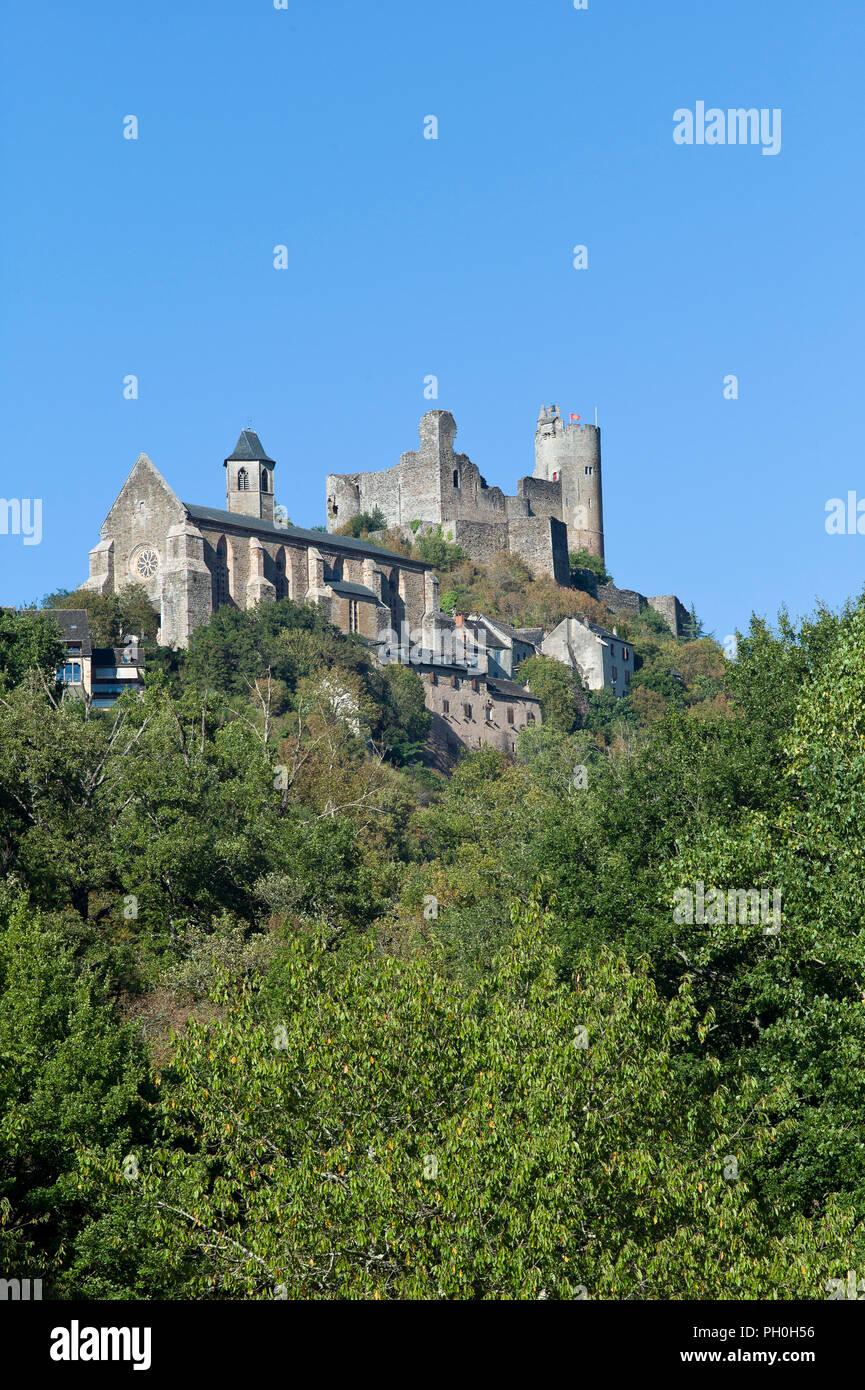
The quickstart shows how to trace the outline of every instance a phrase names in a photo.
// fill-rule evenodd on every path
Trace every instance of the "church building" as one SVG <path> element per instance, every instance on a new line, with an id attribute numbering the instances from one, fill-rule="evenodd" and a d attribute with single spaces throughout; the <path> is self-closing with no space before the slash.
<path id="1" fill-rule="evenodd" d="M 141 584 L 161 616 L 160 643 L 177 647 L 186 646 L 191 632 L 224 604 L 247 610 L 258 602 L 285 598 L 317 604 L 336 627 L 374 640 L 383 630 L 435 626 L 439 609 L 437 581 L 430 565 L 352 538 L 280 525 L 274 515 L 274 461 L 266 454 L 255 431 L 245 429 L 224 464 L 226 471 L 226 510 L 182 502 L 147 456 L 141 453 L 102 525 L 100 542 L 90 553 L 90 576 L 83 587 L 101 594 L 113 593 L 130 584 Z"/>

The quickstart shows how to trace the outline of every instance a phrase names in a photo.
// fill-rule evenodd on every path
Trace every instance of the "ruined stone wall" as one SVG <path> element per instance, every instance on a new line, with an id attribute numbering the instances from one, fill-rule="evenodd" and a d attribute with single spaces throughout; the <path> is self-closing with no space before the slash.
<path id="1" fill-rule="evenodd" d="M 517 496 L 527 504 L 529 513 L 538 516 L 553 516 L 562 521 L 562 485 L 560 479 L 554 482 L 544 478 L 532 477 L 524 477 L 517 482 Z"/>
<path id="2" fill-rule="evenodd" d="M 570 582 L 570 571 L 568 557 L 568 537 L 566 525 L 551 516 L 541 517 L 513 518 L 508 525 L 509 549 L 523 559 L 535 577 L 550 575 L 561 585 L 568 586 Z"/>
<path id="3" fill-rule="evenodd" d="M 677 637 L 682 637 L 686 629 L 685 626 L 689 619 L 689 613 L 678 599 L 674 596 L 663 596 L 659 597 L 649 597 L 648 605 L 661 614 L 673 634 Z"/>
<path id="4" fill-rule="evenodd" d="M 576 587 L 589 594 L 589 596 L 597 600 L 599 597 L 599 588 L 597 575 L 592 571 L 587 569 L 579 568 L 572 571 Z"/>
<path id="5" fill-rule="evenodd" d="M 689 614 L 676 596 L 662 596 L 649 598 L 635 591 L 619 589 L 613 584 L 597 585 L 596 596 L 612 613 L 637 616 L 650 607 L 661 615 L 674 636 L 679 637 L 683 635 Z"/>
<path id="6" fill-rule="evenodd" d="M 565 586 L 569 584 L 567 529 L 560 534 L 551 523 L 563 524 L 563 483 L 560 477 L 538 476 L 520 479 L 516 496 L 507 495 L 498 487 L 488 487 L 478 467 L 464 454 L 454 452 L 456 424 L 450 412 L 435 409 L 424 415 L 419 425 L 420 449 L 404 453 L 396 467 L 378 472 L 328 476 L 327 483 L 328 528 L 332 533 L 358 512 L 373 513 L 378 507 L 389 526 L 398 527 L 409 540 L 413 536 L 412 523 L 421 523 L 421 529 L 439 526 L 478 563 L 487 563 L 508 548 L 523 557 L 534 575 L 548 574 Z"/>
<path id="7" fill-rule="evenodd" d="M 498 555 L 509 550 L 509 523 L 503 520 L 497 523 L 457 520 L 452 525 L 454 541 L 463 548 L 470 557 L 479 563 L 488 564 Z"/>
<path id="8" fill-rule="evenodd" d="M 611 612 L 617 614 L 631 614 L 637 616 L 648 606 L 648 600 L 642 595 L 634 591 L 619 589 L 613 582 L 605 585 L 597 585 L 597 598 Z"/>

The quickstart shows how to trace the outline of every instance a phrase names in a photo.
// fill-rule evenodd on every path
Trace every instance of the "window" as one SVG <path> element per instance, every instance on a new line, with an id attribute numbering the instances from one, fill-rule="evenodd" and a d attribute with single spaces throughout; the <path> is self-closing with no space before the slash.
<path id="1" fill-rule="evenodd" d="M 618 681 L 618 669 L 615 665 L 612 668 L 612 678 L 614 682 Z"/>
<path id="2" fill-rule="evenodd" d="M 479 683 L 477 678 L 472 678 L 471 683 L 471 688 L 473 692 L 478 692 L 479 688 Z"/>
<path id="3" fill-rule="evenodd" d="M 268 473 L 266 469 L 262 470 L 261 479 L 261 487 L 263 492 L 268 492 Z"/>
<path id="4" fill-rule="evenodd" d="M 437 673 L 433 670 L 430 674 L 430 683 L 434 686 L 438 684 Z"/>
<path id="5" fill-rule="evenodd" d="M 486 723 L 492 723 L 492 715 L 493 711 L 491 705 L 487 705 L 484 710 Z"/>
<path id="6" fill-rule="evenodd" d="M 241 491 L 245 491 L 249 490 L 249 480 L 247 471 L 244 467 L 238 470 L 237 479 L 237 490 Z"/>
<path id="7" fill-rule="evenodd" d="M 227 544 L 224 537 L 219 540 L 216 550 L 216 560 L 214 577 L 215 599 L 217 607 L 230 601 L 230 588 Z"/>
<path id="8" fill-rule="evenodd" d="M 66 662 L 58 671 L 57 678 L 59 682 L 66 684 L 81 684 L 81 666 L 79 662 Z"/>
<path id="9" fill-rule="evenodd" d="M 275 587 L 277 600 L 289 598 L 290 594 L 289 584 L 286 569 L 286 558 L 283 550 L 276 556 L 275 569 Z"/>
<path id="10" fill-rule="evenodd" d="M 623 660 L 627 662 L 629 658 L 629 652 L 627 647 L 623 647 L 622 654 Z"/>
<path id="11" fill-rule="evenodd" d="M 610 645 L 610 654 L 612 659 L 615 659 L 615 647 L 612 642 Z"/>
<path id="12" fill-rule="evenodd" d="M 356 632 L 359 630 L 358 617 L 358 601 L 350 598 L 349 603 L 349 628 L 350 632 Z"/>
<path id="13" fill-rule="evenodd" d="M 507 706 L 507 721 L 508 725 L 514 725 L 514 710 L 512 706 Z"/>
<path id="14" fill-rule="evenodd" d="M 630 681 L 630 672 L 627 670 L 625 670 L 624 675 L 624 682 L 626 687 L 629 687 Z"/>
<path id="15" fill-rule="evenodd" d="M 526 717 L 527 719 L 527 724 L 535 725 L 535 720 L 535 716 L 533 713 L 529 712 Z"/>
<path id="16" fill-rule="evenodd" d="M 143 547 L 136 555 L 134 565 L 136 575 L 146 581 L 152 579 L 159 567 L 159 558 L 157 553 L 152 547 Z"/>
<path id="17" fill-rule="evenodd" d="M 593 473 L 593 466 L 585 466 L 584 472 L 586 476 L 591 476 Z"/>
<path id="18" fill-rule="evenodd" d="M 455 689 L 458 688 L 458 679 L 454 674 L 450 678 L 451 687 Z"/>
<path id="19" fill-rule="evenodd" d="M 459 488 L 459 473 L 456 468 L 453 472 L 453 484 L 454 488 Z"/>
<path id="20" fill-rule="evenodd" d="M 448 699 L 443 699 L 443 712 L 447 715 L 450 711 L 450 707 Z"/>
<path id="21" fill-rule="evenodd" d="M 472 707 L 470 703 L 466 702 L 463 705 L 464 718 L 471 720 L 472 715 Z"/>

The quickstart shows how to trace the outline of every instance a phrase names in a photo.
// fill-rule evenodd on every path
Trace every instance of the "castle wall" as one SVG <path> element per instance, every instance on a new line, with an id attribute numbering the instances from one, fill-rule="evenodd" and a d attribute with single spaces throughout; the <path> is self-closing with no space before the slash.
<path id="1" fill-rule="evenodd" d="M 517 495 L 526 505 L 529 513 L 538 516 L 551 515 L 562 521 L 562 484 L 560 478 L 554 482 L 545 478 L 532 476 L 519 479 L 517 486 Z"/>
<path id="2" fill-rule="evenodd" d="M 453 523 L 453 539 L 473 560 L 483 564 L 488 564 L 499 554 L 508 552 L 510 524 L 504 520 L 497 523 L 459 520 Z"/>
<path id="3" fill-rule="evenodd" d="M 649 598 L 635 591 L 619 589 L 614 584 L 596 585 L 596 597 L 611 613 L 637 616 L 649 606 L 661 615 L 672 633 L 677 638 L 682 636 L 689 618 L 688 612 L 676 596 L 659 596 Z"/>
<path id="4" fill-rule="evenodd" d="M 398 527 L 410 539 L 412 523 L 420 522 L 422 527 L 441 527 L 477 562 L 486 563 L 507 549 L 521 555 L 535 575 L 548 574 L 564 585 L 568 585 L 567 533 L 559 533 L 549 522 L 563 520 L 563 482 L 558 478 L 538 476 L 521 479 L 515 496 L 505 494 L 499 487 L 488 487 L 479 469 L 466 455 L 454 452 L 456 425 L 450 411 L 434 410 L 424 415 L 419 425 L 420 448 L 403 454 L 395 468 L 369 473 L 327 476 L 328 531 L 335 532 L 355 515 L 380 510 L 388 526 Z"/>
<path id="5" fill-rule="evenodd" d="M 650 597 L 647 602 L 651 607 L 661 614 L 669 626 L 671 631 L 677 638 L 683 635 L 690 615 L 684 606 L 675 596 L 664 596 L 660 597 Z"/>
<path id="6" fill-rule="evenodd" d="M 634 591 L 619 589 L 613 582 L 605 585 L 597 585 L 596 594 L 599 601 L 611 612 L 617 614 L 631 614 L 637 616 L 648 606 L 648 601 L 644 596 Z"/>
<path id="7" fill-rule="evenodd" d="M 570 582 L 570 571 L 568 557 L 568 534 L 565 524 L 551 516 L 513 518 L 508 525 L 510 549 L 524 560 L 534 576 L 550 575 L 561 585 L 568 586 Z"/>

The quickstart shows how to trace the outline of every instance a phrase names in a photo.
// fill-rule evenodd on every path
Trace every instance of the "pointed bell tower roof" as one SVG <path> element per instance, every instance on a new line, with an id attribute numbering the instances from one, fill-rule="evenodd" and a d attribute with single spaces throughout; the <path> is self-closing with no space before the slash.
<path id="1" fill-rule="evenodd" d="M 256 433 L 250 429 L 245 429 L 241 432 L 233 452 L 224 460 L 225 466 L 230 462 L 263 462 L 275 467 L 275 461 L 266 454 Z"/>

